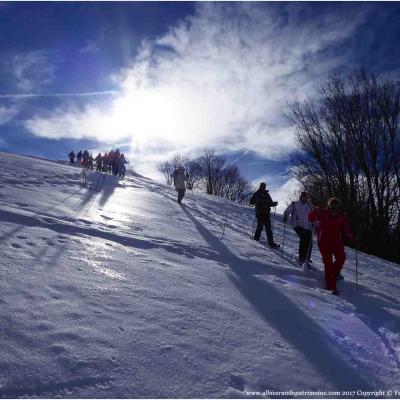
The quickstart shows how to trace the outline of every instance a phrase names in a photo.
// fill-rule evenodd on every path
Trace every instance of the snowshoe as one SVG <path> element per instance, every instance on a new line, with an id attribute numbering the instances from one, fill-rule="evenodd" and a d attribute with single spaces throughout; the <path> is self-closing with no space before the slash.
<path id="1" fill-rule="evenodd" d="M 339 274 L 336 276 L 336 279 L 337 281 L 344 280 L 344 279 L 343 275 Z"/>
<path id="2" fill-rule="evenodd" d="M 337 296 L 341 293 L 340 292 L 338 289 L 336 289 L 331 292 L 331 293 Z"/>
<path id="3" fill-rule="evenodd" d="M 297 262 L 298 267 L 302 269 L 305 269 L 305 261 L 303 260 L 298 259 Z"/>
<path id="4" fill-rule="evenodd" d="M 273 249 L 279 249 L 280 247 L 280 245 L 276 243 L 272 243 L 268 244 L 269 247 Z"/>
<path id="5" fill-rule="evenodd" d="M 303 269 L 306 270 L 311 270 L 313 268 L 312 264 L 311 264 L 307 261 L 305 261 L 302 266 L 303 266 Z"/>

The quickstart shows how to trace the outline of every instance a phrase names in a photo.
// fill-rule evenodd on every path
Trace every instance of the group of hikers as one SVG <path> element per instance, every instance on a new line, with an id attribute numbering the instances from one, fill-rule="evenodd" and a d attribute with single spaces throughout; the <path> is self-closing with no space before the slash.
<path id="1" fill-rule="evenodd" d="M 355 244 L 356 238 L 349 225 L 346 215 L 342 209 L 340 200 L 336 198 L 330 198 L 326 208 L 317 207 L 313 209 L 307 192 L 301 192 L 300 199 L 291 203 L 283 213 L 283 221 L 285 225 L 289 220 L 299 238 L 298 261 L 301 267 L 311 267 L 312 237 L 315 226 L 317 230 L 317 242 L 324 266 L 325 274 L 326 289 L 336 295 L 340 294 L 335 283 L 344 279 L 341 273 L 346 257 L 344 249 L 344 242 Z M 269 246 L 273 248 L 281 247 L 274 242 L 270 216 L 272 207 L 276 207 L 279 203 L 273 201 L 263 181 L 250 200 L 250 204 L 255 206 L 257 225 L 254 235 L 254 240 L 259 241 L 263 228 L 265 227 Z"/>
<path id="2" fill-rule="evenodd" d="M 86 150 L 83 152 L 79 151 L 76 156 L 73 150 L 68 155 L 71 163 L 74 164 L 75 162 L 75 156 L 76 158 L 76 163 L 88 169 L 94 169 L 94 162 L 96 165 L 96 171 L 108 173 L 121 177 L 125 176 L 126 169 L 125 164 L 128 164 L 128 160 L 127 162 L 124 155 L 120 153 L 119 148 L 103 155 L 102 156 L 100 152 L 95 158 Z"/>
<path id="3" fill-rule="evenodd" d="M 344 249 L 344 242 L 356 243 L 356 238 L 349 225 L 346 215 L 342 209 L 340 199 L 332 198 L 328 201 L 327 208 L 313 207 L 310 202 L 308 193 L 302 192 L 298 200 L 291 203 L 283 213 L 283 220 L 284 224 L 290 223 L 299 238 L 298 259 L 299 265 L 304 268 L 310 268 L 312 264 L 311 256 L 312 250 L 312 239 L 315 226 L 317 230 L 317 242 L 324 266 L 325 274 L 326 289 L 338 296 L 339 293 L 336 282 L 344 279 L 341 273 L 346 257 Z M 257 223 L 253 238 L 257 241 L 260 241 L 261 234 L 265 226 L 268 245 L 275 250 L 281 246 L 274 242 L 271 220 L 271 208 L 276 207 L 279 202 L 273 201 L 266 187 L 266 183 L 262 182 L 257 190 L 250 199 L 250 204 L 255 206 L 255 215 Z M 175 188 L 178 193 L 177 202 L 181 203 L 184 196 L 189 176 L 183 166 L 178 166 L 171 175 Z"/>

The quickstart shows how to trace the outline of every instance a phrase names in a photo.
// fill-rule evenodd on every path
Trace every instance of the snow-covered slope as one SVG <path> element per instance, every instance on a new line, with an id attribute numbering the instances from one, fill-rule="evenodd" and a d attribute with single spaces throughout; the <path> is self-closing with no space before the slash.
<path id="1" fill-rule="evenodd" d="M 1 256 L 0 279 L 0 397 L 169 398 L 261 397 L 263 391 L 302 391 L 383 390 L 400 389 L 400 267 L 359 253 L 359 291 L 355 284 L 355 253 L 349 249 L 344 274 L 346 280 L 340 283 L 341 295 L 337 297 L 324 290 L 320 256 L 315 248 L 313 259 L 319 271 L 304 272 L 289 262 L 296 253 L 297 238 L 290 228 L 286 229 L 285 257 L 249 239 L 254 218 L 253 209 L 202 194 L 188 192 L 183 205 L 178 206 L 173 189 L 132 173 L 122 181 L 108 175 L 100 192 L 80 188 L 80 169 L 74 166 L 26 157 L 0 153 L 0 248 Z M 281 243 L 283 230 L 280 217 L 276 216 L 274 230 L 276 242 Z M 100 175 L 90 171 L 88 179 L 96 185 Z M 224 221 L 226 228 L 221 240 Z"/>

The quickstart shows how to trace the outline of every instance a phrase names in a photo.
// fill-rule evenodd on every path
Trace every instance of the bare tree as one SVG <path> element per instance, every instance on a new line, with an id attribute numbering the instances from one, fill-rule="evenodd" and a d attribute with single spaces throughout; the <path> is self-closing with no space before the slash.
<path id="1" fill-rule="evenodd" d="M 336 196 L 341 199 L 358 234 L 362 248 L 380 257 L 400 261 L 400 249 L 400 181 L 399 176 L 400 154 L 400 87 L 390 81 L 378 82 L 375 77 L 362 71 L 354 74 L 346 81 L 337 75 L 331 77 L 321 93 L 322 97 L 319 103 L 309 101 L 294 104 L 291 115 L 296 127 L 297 142 L 303 153 L 294 159 L 292 173 L 312 196 L 316 203 L 324 204 L 330 196 Z"/>
<path id="2" fill-rule="evenodd" d="M 242 177 L 239 168 L 235 165 L 226 165 L 226 159 L 217 155 L 214 149 L 204 149 L 203 153 L 197 160 L 191 160 L 189 156 L 184 156 L 177 154 L 170 160 L 160 164 L 159 169 L 163 174 L 166 179 L 167 184 L 172 184 L 171 173 L 176 167 L 180 165 L 184 166 L 188 175 L 188 188 L 196 188 L 209 194 L 223 197 L 242 204 L 247 204 L 254 190 L 251 184 L 246 179 Z"/>
<path id="3" fill-rule="evenodd" d="M 165 161 L 161 163 L 160 162 L 158 169 L 159 172 L 161 172 L 166 180 L 166 184 L 169 185 L 173 184 L 172 183 L 171 173 L 172 169 L 171 161 Z"/>
<path id="4" fill-rule="evenodd" d="M 186 171 L 188 174 L 188 187 L 193 188 L 198 188 L 198 184 L 199 182 L 202 178 L 202 169 L 198 161 L 189 159 L 185 164 Z"/>

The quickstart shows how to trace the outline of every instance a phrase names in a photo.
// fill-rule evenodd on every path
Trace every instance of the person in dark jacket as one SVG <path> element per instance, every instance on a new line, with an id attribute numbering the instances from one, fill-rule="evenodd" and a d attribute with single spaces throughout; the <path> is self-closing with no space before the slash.
<path id="1" fill-rule="evenodd" d="M 77 154 L 77 162 L 80 166 L 81 162 L 82 156 L 82 151 L 79 151 Z"/>
<path id="2" fill-rule="evenodd" d="M 120 152 L 117 148 L 113 155 L 112 164 L 112 171 L 113 175 L 117 175 L 118 173 L 118 164 L 120 157 Z"/>
<path id="3" fill-rule="evenodd" d="M 274 242 L 271 224 L 270 215 L 270 208 L 278 205 L 278 202 L 274 202 L 271 197 L 268 190 L 266 190 L 266 183 L 262 182 L 259 187 L 259 188 L 253 195 L 250 200 L 250 204 L 255 206 L 255 210 L 257 221 L 257 225 L 254 236 L 254 240 L 259 241 L 263 229 L 265 225 L 267 235 L 268 245 L 273 248 L 277 248 L 280 246 Z"/>
<path id="4" fill-rule="evenodd" d="M 112 171 L 112 165 L 114 157 L 114 151 L 112 150 L 108 153 L 107 160 L 108 158 L 107 164 L 108 162 L 108 173 L 111 173 Z"/>
<path id="5" fill-rule="evenodd" d="M 82 155 L 82 164 L 84 168 L 89 168 L 89 154 L 87 150 L 85 150 Z"/>
<path id="6" fill-rule="evenodd" d="M 102 164 L 103 158 L 101 154 L 102 153 L 98 153 L 98 154 L 94 160 L 96 163 L 96 171 L 97 171 L 101 172 L 102 170 Z"/>
<path id="7" fill-rule="evenodd" d="M 71 151 L 68 155 L 68 156 L 70 159 L 70 163 L 74 164 L 75 160 L 75 155 L 74 151 Z"/>
<path id="8" fill-rule="evenodd" d="M 186 174 L 185 173 L 185 168 L 182 166 L 178 166 L 171 175 L 175 188 L 178 193 L 177 203 L 181 204 L 183 197 L 184 199 L 186 188 L 186 183 L 188 175 Z"/>
<path id="9" fill-rule="evenodd" d="M 128 160 L 127 162 L 123 154 L 122 153 L 118 161 L 117 166 L 118 172 L 118 176 L 121 178 L 125 177 L 125 175 L 126 169 L 125 164 L 128 164 Z"/>
<path id="10" fill-rule="evenodd" d="M 343 241 L 347 240 L 353 243 L 356 243 L 356 238 L 349 226 L 347 218 L 341 207 L 341 203 L 339 199 L 335 198 L 330 198 L 327 209 L 322 209 L 318 207 L 309 214 L 308 218 L 312 223 L 316 223 L 317 229 L 317 241 L 324 265 L 325 273 L 326 289 L 332 291 L 336 296 L 339 292 L 336 287 L 336 281 L 343 279 L 341 272 L 346 258 Z"/>
<path id="11" fill-rule="evenodd" d="M 105 152 L 102 158 L 102 172 L 106 172 L 107 174 L 108 170 L 108 154 L 106 153 Z"/>

